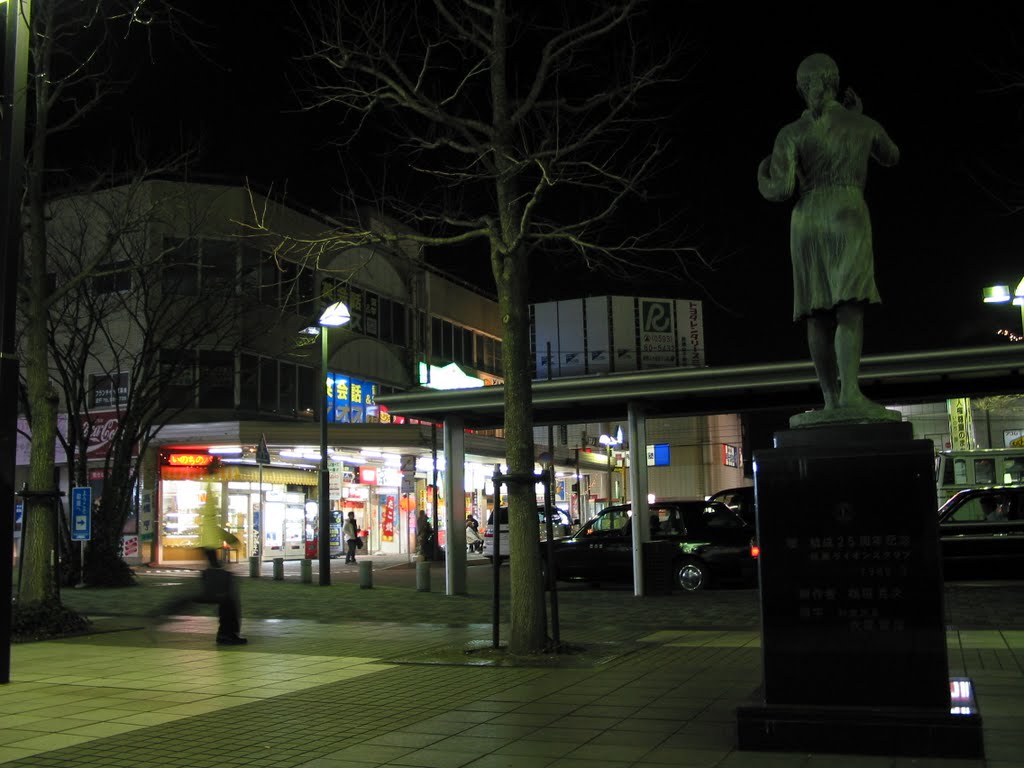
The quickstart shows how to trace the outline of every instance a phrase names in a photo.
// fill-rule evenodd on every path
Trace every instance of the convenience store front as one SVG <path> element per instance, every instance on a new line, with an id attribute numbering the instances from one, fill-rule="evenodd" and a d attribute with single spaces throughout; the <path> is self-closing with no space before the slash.
<path id="1" fill-rule="evenodd" d="M 240 546 L 228 556 L 243 558 L 259 553 L 257 535 L 251 533 L 262 531 L 264 557 L 304 558 L 306 540 L 310 538 L 310 522 L 316 520 L 315 488 L 317 480 L 316 473 L 305 469 L 274 467 L 258 467 L 223 464 L 216 454 L 196 451 L 160 451 L 158 547 L 156 561 L 162 563 L 190 562 L 198 560 L 200 510 L 212 494 L 216 506 L 222 510 L 222 526 L 239 538 Z M 307 512 L 307 504 L 312 498 L 312 513 Z"/>
<path id="2" fill-rule="evenodd" d="M 316 558 L 318 537 L 318 424 L 221 423 L 214 425 L 175 425 L 164 438 L 167 442 L 157 449 L 155 517 L 151 525 L 156 534 L 151 559 L 155 565 L 199 562 L 199 513 L 210 497 L 221 512 L 222 526 L 239 538 L 239 546 L 224 553 L 232 561 L 259 555 L 263 560 Z M 436 454 L 437 437 L 431 425 L 403 425 L 329 424 L 329 495 L 333 519 L 330 535 L 332 557 L 342 553 L 341 523 L 351 510 L 366 539 L 366 554 L 414 554 L 416 545 L 415 514 L 421 508 L 434 518 L 434 484 L 443 489 L 444 459 Z M 491 467 L 504 451 L 504 442 L 495 437 L 468 435 L 467 439 Z M 288 443 L 269 442 L 265 464 L 256 464 L 260 443 L 271 430 L 276 440 L 291 438 Z M 224 431 L 235 431 L 242 439 L 227 445 Z M 444 525 L 444 499 L 438 497 L 437 519 Z M 467 467 L 466 478 L 477 475 Z M 349 448 L 351 444 L 374 447 Z"/>

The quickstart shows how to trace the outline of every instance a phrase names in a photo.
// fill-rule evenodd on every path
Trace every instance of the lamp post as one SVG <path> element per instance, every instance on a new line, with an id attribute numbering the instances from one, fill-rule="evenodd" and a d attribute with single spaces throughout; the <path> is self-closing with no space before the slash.
<path id="1" fill-rule="evenodd" d="M 15 328 L 19 257 L 22 237 L 21 204 L 24 163 L 24 143 L 30 19 L 30 0 L 7 0 L 6 5 L 6 35 L 3 66 L 3 90 L 5 102 L 0 117 L 2 136 L 0 140 L 0 160 L 3 178 L 0 182 L 0 214 L 3 218 L 3 232 L 0 236 L 0 356 L 0 488 L 0 598 L 5 607 L 0 612 L 0 683 L 9 683 L 13 549 L 15 447 L 17 420 L 17 393 L 19 374 Z"/>
<path id="2" fill-rule="evenodd" d="M 608 467 L 607 471 L 608 491 L 608 500 L 609 506 L 612 502 L 614 464 L 613 463 L 613 448 L 622 444 L 623 439 L 621 427 L 619 427 L 615 436 L 604 434 L 600 435 L 598 439 L 599 443 L 606 446 L 607 452 Z"/>
<path id="3" fill-rule="evenodd" d="M 1021 308 L 1021 316 L 1022 332 L 1024 332 L 1024 279 L 1023 277 L 1014 290 L 1012 294 L 1008 285 L 999 285 L 989 286 L 983 289 L 983 302 L 988 304 L 991 303 L 1011 303 Z"/>
<path id="4" fill-rule="evenodd" d="M 329 471 L 327 450 L 328 382 L 328 344 L 329 328 L 342 326 L 349 322 L 351 316 L 348 307 L 342 302 L 335 302 L 327 307 L 319 318 L 321 362 L 320 423 L 320 460 L 318 494 L 319 507 L 318 533 L 319 584 L 323 587 L 331 585 L 330 562 L 330 537 L 331 515 L 329 493 Z"/>

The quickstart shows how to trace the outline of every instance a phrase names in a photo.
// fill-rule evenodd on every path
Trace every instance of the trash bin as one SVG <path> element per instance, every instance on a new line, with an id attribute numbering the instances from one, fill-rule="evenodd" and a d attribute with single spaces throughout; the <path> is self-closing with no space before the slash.
<path id="1" fill-rule="evenodd" d="M 644 542 L 642 546 L 644 586 L 644 594 L 649 595 L 664 595 L 672 592 L 674 584 L 673 561 L 676 547 L 673 542 L 665 540 Z"/>
<path id="2" fill-rule="evenodd" d="M 284 562 L 283 558 L 272 558 L 272 566 L 273 580 L 284 580 Z"/>
<path id="3" fill-rule="evenodd" d="M 300 577 L 301 583 L 309 584 L 312 583 L 312 559 L 306 558 L 300 562 Z"/>

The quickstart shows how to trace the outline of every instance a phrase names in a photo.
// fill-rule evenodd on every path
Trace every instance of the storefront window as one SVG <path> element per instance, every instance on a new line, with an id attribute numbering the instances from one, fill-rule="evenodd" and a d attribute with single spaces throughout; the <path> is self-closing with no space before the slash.
<path id="1" fill-rule="evenodd" d="M 162 485 L 161 504 L 161 535 L 164 561 L 188 561 L 201 559 L 197 549 L 200 545 L 200 525 L 202 509 L 209 502 L 221 509 L 221 484 L 202 480 L 165 480 Z"/>

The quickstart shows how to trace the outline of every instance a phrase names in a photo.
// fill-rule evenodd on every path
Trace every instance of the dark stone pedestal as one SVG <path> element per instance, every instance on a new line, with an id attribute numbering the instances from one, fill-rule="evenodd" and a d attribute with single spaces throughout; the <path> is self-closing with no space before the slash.
<path id="1" fill-rule="evenodd" d="M 930 441 L 913 440 L 910 424 L 891 423 L 792 430 L 775 434 L 775 448 L 755 453 L 755 484 L 758 530 L 765 705 L 738 709 L 739 748 L 946 756 L 980 756 L 981 748 L 980 716 L 950 714 L 950 688 L 946 655 L 941 566 L 936 513 L 933 449 Z"/>

